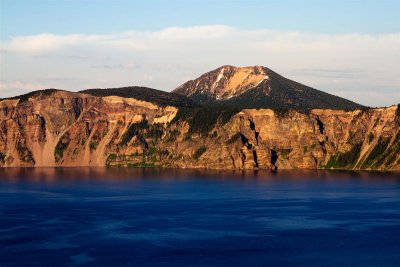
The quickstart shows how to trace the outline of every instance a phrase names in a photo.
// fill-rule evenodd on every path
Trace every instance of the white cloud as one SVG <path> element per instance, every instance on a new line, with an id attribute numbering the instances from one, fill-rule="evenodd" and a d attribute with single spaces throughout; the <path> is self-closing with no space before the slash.
<path id="1" fill-rule="evenodd" d="M 200 42 L 208 40 L 222 39 L 226 37 L 231 37 L 236 34 L 236 30 L 230 27 L 221 25 L 213 26 L 201 26 L 184 28 L 174 27 L 152 32 L 148 31 L 131 31 L 118 34 L 94 35 L 73 34 L 69 35 L 42 34 L 38 35 L 16 37 L 7 42 L 2 44 L 2 51 L 10 53 L 19 53 L 29 55 L 39 55 L 76 47 L 84 47 L 88 46 L 97 47 L 101 47 L 104 49 L 116 49 L 135 50 L 172 49 L 177 45 L 184 45 L 190 42 Z M 171 45 L 169 48 L 165 45 Z"/>
<path id="2" fill-rule="evenodd" d="M 138 68 L 138 66 L 134 63 L 130 62 L 128 63 L 111 64 L 107 64 L 93 65 L 92 68 L 103 68 L 110 69 L 114 68 L 121 69 L 131 69 Z"/>
<path id="3" fill-rule="evenodd" d="M 173 89 L 188 78 L 195 78 L 199 75 L 221 65 L 264 65 L 287 77 L 334 94 L 341 94 L 346 91 L 362 91 L 364 87 L 380 89 L 382 93 L 376 99 L 376 105 L 387 105 L 400 101 L 388 88 L 400 88 L 400 64 L 400 33 L 375 35 L 363 34 L 347 34 L 329 35 L 282 31 L 266 29 L 252 30 L 245 30 L 222 25 L 183 27 L 168 28 L 158 31 L 135 31 L 98 35 L 73 34 L 69 35 L 42 34 L 38 35 L 16 37 L 1 44 L 1 79 L 9 84 L 18 81 L 27 84 L 44 84 L 51 87 L 60 87 L 71 90 L 77 90 L 88 84 L 98 87 L 106 87 L 130 85 L 144 85 L 167 90 Z M 48 84 L 49 80 L 44 80 L 48 75 L 58 77 L 70 77 L 70 81 L 58 81 L 54 84 Z M 371 94 L 348 97 L 359 102 L 370 104 Z M 1 86 L 0 97 L 6 93 Z"/>
<path id="4" fill-rule="evenodd" d="M 61 36 L 52 34 L 39 34 L 41 35 L 25 36 L 16 37 L 12 39 L 2 47 L 2 51 L 13 53 L 20 53 L 33 55 L 46 53 L 55 51 L 72 46 L 92 45 L 98 42 L 104 42 L 106 38 L 110 38 L 113 36 L 102 35 L 104 36 L 96 35 L 80 35 L 78 34 Z"/>

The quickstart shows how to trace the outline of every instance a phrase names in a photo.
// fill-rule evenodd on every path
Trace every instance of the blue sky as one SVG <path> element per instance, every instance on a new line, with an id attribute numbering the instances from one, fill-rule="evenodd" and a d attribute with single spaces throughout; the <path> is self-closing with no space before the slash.
<path id="1" fill-rule="evenodd" d="M 175 1 L 177 0 L 139 1 L 117 0 L 111 1 L 99 0 L 53 1 L 17 0 L 1 0 L 1 36 L 2 40 L 18 35 L 31 35 L 46 32 L 61 34 L 83 33 L 90 34 L 96 34 L 134 30 L 160 30 L 167 27 L 222 24 L 247 29 L 262 28 L 319 33 L 389 33 L 400 32 L 400 0 L 356 1 L 315 1 L 296 0 L 288 1 L 269 1 L 261 0 L 257 1 L 197 0 Z"/>
<path id="2" fill-rule="evenodd" d="M 60 87 L 71 90 L 77 90 L 89 87 L 103 87 L 133 85 L 145 85 L 169 91 L 187 79 L 192 79 L 205 72 L 224 64 L 243 65 L 265 65 L 288 77 L 319 89 L 355 100 L 364 104 L 376 106 L 393 104 L 400 101 L 399 68 L 395 62 L 400 59 L 398 48 L 400 28 L 400 1 L 205 1 L 102 1 L 98 0 L 74 1 L 34 1 L 0 0 L 1 81 L 0 88 L 0 97 L 31 90 L 38 87 Z M 360 98 L 360 93 L 366 96 Z"/>

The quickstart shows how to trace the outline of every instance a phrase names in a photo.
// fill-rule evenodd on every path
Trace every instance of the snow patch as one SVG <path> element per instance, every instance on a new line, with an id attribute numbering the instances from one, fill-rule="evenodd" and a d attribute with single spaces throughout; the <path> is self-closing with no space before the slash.
<path id="1" fill-rule="evenodd" d="M 249 75 L 250 74 L 248 74 L 244 77 L 243 82 L 247 80 Z"/>
<path id="2" fill-rule="evenodd" d="M 222 68 L 217 78 L 212 87 L 214 90 L 215 88 L 218 84 L 221 79 L 223 78 L 224 72 L 224 68 Z"/>

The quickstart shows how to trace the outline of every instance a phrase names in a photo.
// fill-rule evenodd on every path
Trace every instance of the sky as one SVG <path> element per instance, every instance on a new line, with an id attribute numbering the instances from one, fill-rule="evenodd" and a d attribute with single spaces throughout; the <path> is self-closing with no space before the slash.
<path id="1" fill-rule="evenodd" d="M 39 89 L 56 88 L 74 91 L 90 88 L 107 88 L 138 85 L 169 91 L 185 82 L 223 65 L 245 66 L 260 65 L 268 67 L 286 77 L 323 91 L 347 98 L 362 104 L 372 106 L 387 106 L 400 103 L 400 0 L 356 1 L 311 1 L 301 0 L 265 1 L 189 0 L 185 1 L 169 0 L 128 1 L 82 0 L 69 1 L 43 0 L 0 0 L 0 97 L 8 97 Z"/>

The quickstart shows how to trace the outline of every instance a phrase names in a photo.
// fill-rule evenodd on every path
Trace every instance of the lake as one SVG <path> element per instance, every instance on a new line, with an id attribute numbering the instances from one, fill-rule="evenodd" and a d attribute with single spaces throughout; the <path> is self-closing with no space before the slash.
<path id="1" fill-rule="evenodd" d="M 400 180 L 398 173 L 327 171 L 280 171 L 273 173 L 266 171 L 252 172 L 161 169 L 101 168 L 2 168 L 0 172 L 0 266 L 336 266 L 400 266 Z"/>

